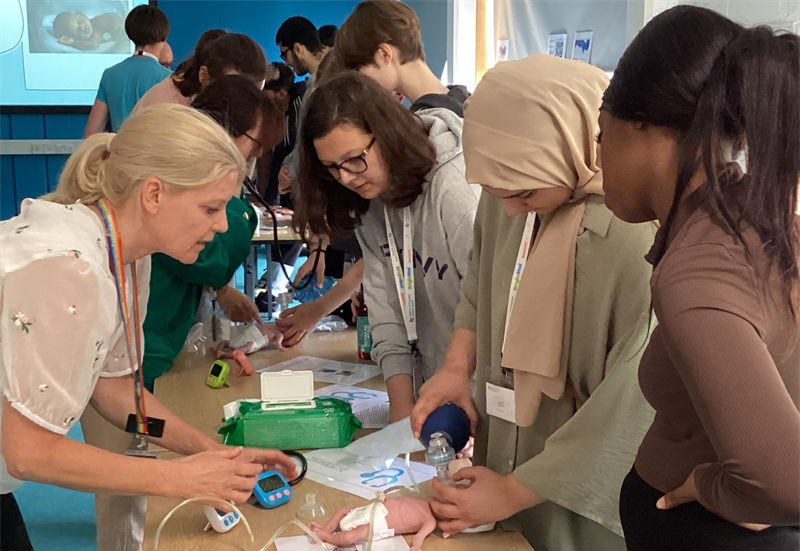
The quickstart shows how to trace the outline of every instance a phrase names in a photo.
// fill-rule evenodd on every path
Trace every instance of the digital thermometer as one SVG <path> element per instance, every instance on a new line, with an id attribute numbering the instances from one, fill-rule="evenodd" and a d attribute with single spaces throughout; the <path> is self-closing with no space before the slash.
<path id="1" fill-rule="evenodd" d="M 209 522 L 209 526 L 219 533 L 225 533 L 231 530 L 234 526 L 238 524 L 240 520 L 238 513 L 234 512 L 227 513 L 225 512 L 210 506 L 204 506 L 204 513 Z M 209 529 L 207 525 L 206 530 Z"/>
<path id="2" fill-rule="evenodd" d="M 230 368 L 228 364 L 221 360 L 216 360 L 213 364 L 209 372 L 206 383 L 210 387 L 216 389 L 222 388 L 224 386 L 228 386 L 227 378 L 230 372 Z"/>
<path id="3" fill-rule="evenodd" d="M 288 502 L 292 495 L 292 490 L 283 475 L 276 471 L 268 471 L 261 474 L 254 488 L 253 492 L 260 504 L 265 508 L 272 509 L 284 504 Z"/>

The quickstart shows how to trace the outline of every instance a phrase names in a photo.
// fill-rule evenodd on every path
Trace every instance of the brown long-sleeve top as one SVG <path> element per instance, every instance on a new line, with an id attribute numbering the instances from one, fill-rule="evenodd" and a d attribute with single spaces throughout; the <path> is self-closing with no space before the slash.
<path id="1" fill-rule="evenodd" d="M 653 250 L 666 250 L 654 270 L 651 285 L 654 307 L 659 323 L 643 356 L 638 374 L 644 395 L 656 411 L 655 419 L 641 446 L 634 466 L 642 479 L 664 493 L 679 487 L 694 469 L 699 503 L 728 521 L 782 525 L 797 524 L 800 516 L 800 352 L 798 327 L 784 299 L 777 268 L 770 265 L 759 237 L 751 228 L 743 233 L 751 256 L 726 227 L 719 214 L 706 200 L 707 190 L 704 186 L 690 196 L 679 209 L 668 237 L 660 230 Z"/>

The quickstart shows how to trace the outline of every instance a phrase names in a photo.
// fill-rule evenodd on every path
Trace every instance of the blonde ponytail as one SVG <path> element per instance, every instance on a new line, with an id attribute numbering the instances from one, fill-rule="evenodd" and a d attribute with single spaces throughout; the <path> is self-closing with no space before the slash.
<path id="1" fill-rule="evenodd" d="M 79 201 L 88 204 L 94 203 L 105 196 L 102 182 L 105 181 L 105 164 L 110 155 L 110 149 L 115 133 L 97 133 L 85 140 L 74 154 L 70 156 L 60 176 L 58 187 L 54 192 L 44 196 L 43 199 L 62 204 L 73 204 Z"/>
<path id="2" fill-rule="evenodd" d="M 155 178 L 161 180 L 170 192 L 177 193 L 188 187 L 200 186 L 215 182 L 232 171 L 237 171 L 240 184 L 246 173 L 245 160 L 228 133 L 210 117 L 192 108 L 175 104 L 157 104 L 141 111 L 127 120 L 117 134 L 97 134 L 89 137 L 69 159 L 62 172 L 57 189 L 42 199 L 63 204 L 83 203 L 92 204 L 104 197 L 117 204 L 123 204 L 146 179 Z"/>

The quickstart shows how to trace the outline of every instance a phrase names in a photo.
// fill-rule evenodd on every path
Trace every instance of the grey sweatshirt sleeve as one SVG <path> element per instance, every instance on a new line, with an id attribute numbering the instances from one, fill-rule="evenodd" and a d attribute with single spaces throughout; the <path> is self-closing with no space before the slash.
<path id="1" fill-rule="evenodd" d="M 473 191 L 469 185 L 465 185 L 465 178 L 463 170 L 457 164 L 451 163 L 440 168 L 436 175 L 434 183 L 442 192 L 438 200 L 442 224 L 446 237 L 448 249 L 455 262 L 460 280 L 464 279 L 468 271 L 469 257 L 473 244 L 473 228 L 478 205 L 478 201 Z"/>
<path id="2" fill-rule="evenodd" d="M 373 342 L 372 355 L 382 370 L 386 380 L 395 375 L 402 374 L 413 376 L 414 360 L 408 340 L 401 308 L 390 263 L 382 246 L 386 239 L 386 232 L 382 202 L 374 200 L 356 233 L 363 252 L 364 266 L 363 284 L 365 300 L 369 311 L 370 330 L 372 334 Z"/>

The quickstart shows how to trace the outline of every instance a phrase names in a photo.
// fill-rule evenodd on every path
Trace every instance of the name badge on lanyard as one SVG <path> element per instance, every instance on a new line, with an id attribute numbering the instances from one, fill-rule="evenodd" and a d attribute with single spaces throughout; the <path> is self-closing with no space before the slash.
<path id="1" fill-rule="evenodd" d="M 401 263 L 387 209 L 384 207 L 385 222 L 394 280 L 400 303 L 408 341 L 416 355 L 418 340 L 416 320 L 416 306 L 413 275 L 413 231 L 410 208 L 403 208 L 403 258 Z"/>
<path id="2" fill-rule="evenodd" d="M 507 310 L 505 322 L 502 352 L 505 348 L 509 323 L 532 243 L 536 220 L 536 213 L 530 212 L 527 216 L 525 225 L 515 264 L 510 286 Z M 486 382 L 487 408 L 487 414 L 515 423 L 515 399 L 513 387 L 513 371 L 502 367 L 503 374 L 506 380 L 504 385 L 497 385 Z"/>
<path id="3" fill-rule="evenodd" d="M 135 52 L 134 56 L 138 56 L 147 57 L 151 58 L 157 61 L 159 61 L 157 56 L 149 52 L 143 51 L 144 50 L 139 50 Z"/>

